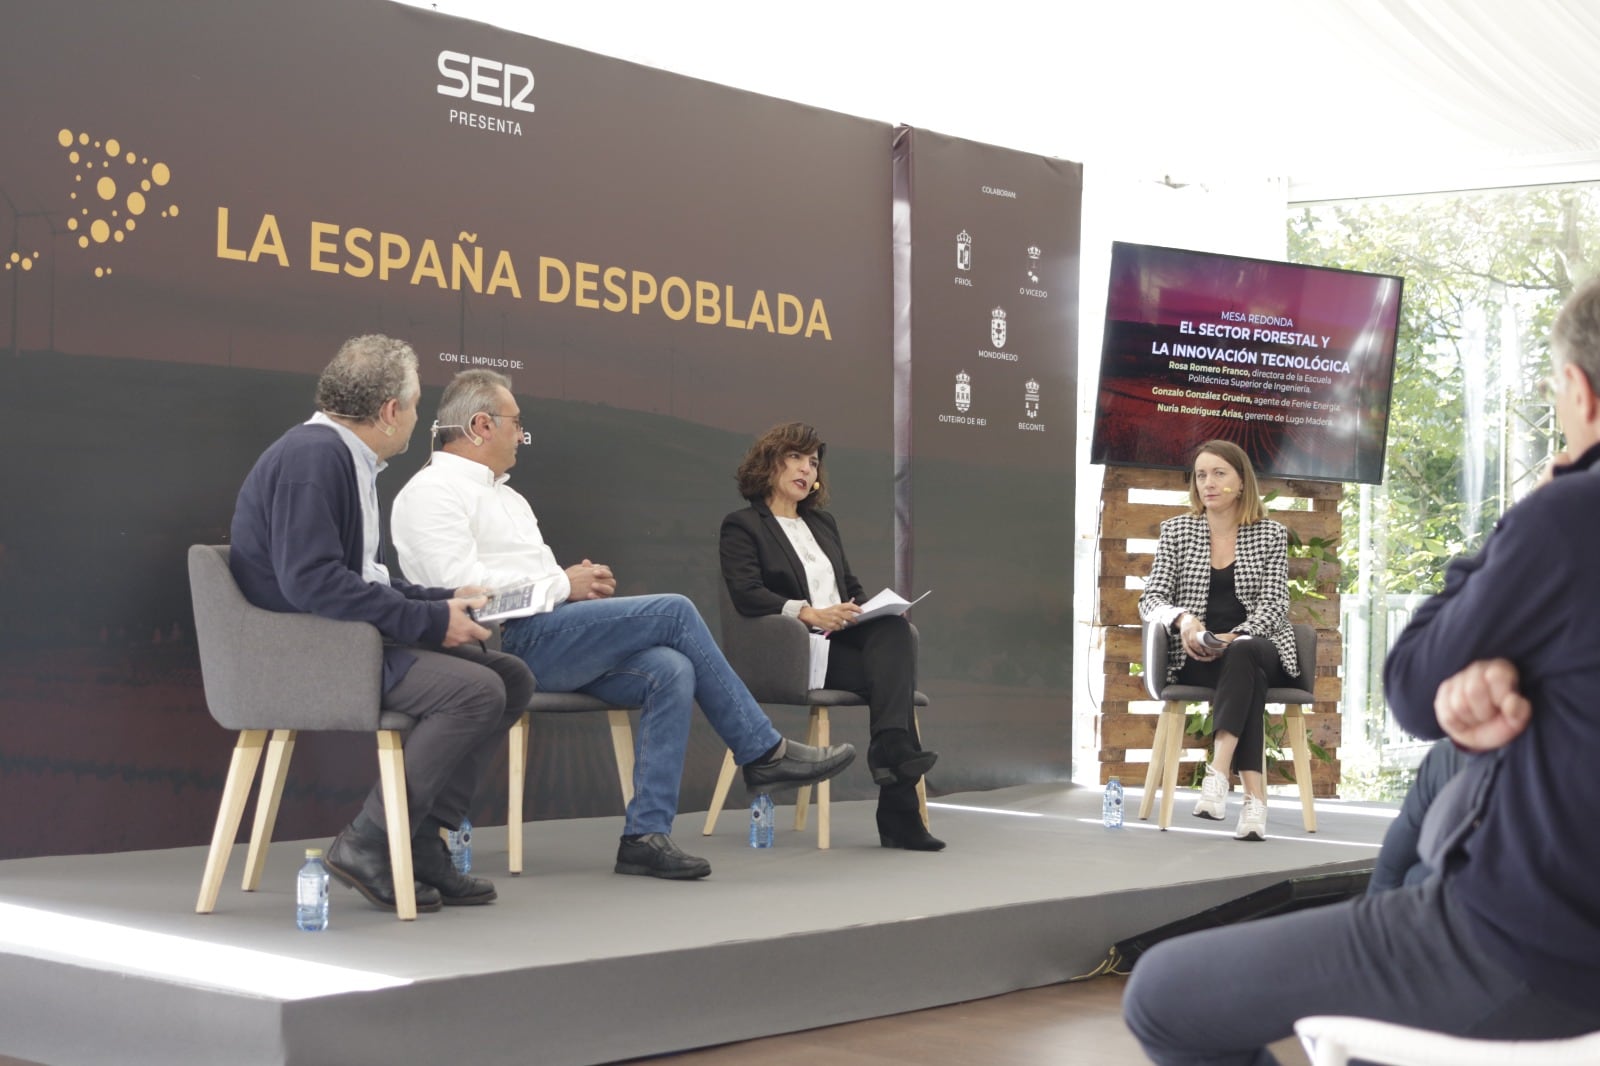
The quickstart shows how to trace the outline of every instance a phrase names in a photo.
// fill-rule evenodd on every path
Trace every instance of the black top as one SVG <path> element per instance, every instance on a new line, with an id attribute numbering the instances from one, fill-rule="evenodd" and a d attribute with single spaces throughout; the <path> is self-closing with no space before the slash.
<path id="1" fill-rule="evenodd" d="M 1206 625 L 1211 632 L 1219 634 L 1227 633 L 1245 622 L 1248 616 L 1248 611 L 1236 595 L 1235 586 L 1235 563 L 1222 568 L 1212 568 L 1206 607 Z"/>

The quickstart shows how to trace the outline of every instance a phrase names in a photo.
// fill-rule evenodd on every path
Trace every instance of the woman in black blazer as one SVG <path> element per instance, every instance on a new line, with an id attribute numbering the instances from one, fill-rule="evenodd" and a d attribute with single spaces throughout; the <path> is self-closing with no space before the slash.
<path id="1" fill-rule="evenodd" d="M 1235 835 L 1237 840 L 1265 840 L 1267 807 L 1262 766 L 1266 688 L 1295 684 L 1299 673 L 1294 632 L 1288 620 L 1287 533 L 1284 526 L 1266 518 L 1253 468 L 1244 450 L 1229 442 L 1213 439 L 1197 449 L 1190 481 L 1190 512 L 1163 522 L 1152 568 L 1139 603 L 1141 619 L 1160 622 L 1169 632 L 1169 681 L 1213 688 L 1214 754 L 1206 769 L 1195 816 L 1223 820 L 1233 771 L 1237 769 L 1246 795 Z M 1202 640 L 1209 633 L 1222 641 L 1221 647 L 1208 647 Z"/>
<path id="2" fill-rule="evenodd" d="M 831 635 L 826 686 L 860 693 L 869 703 L 871 740 L 867 760 L 880 790 L 876 821 L 883 847 L 936 851 L 945 843 L 929 834 L 919 816 L 915 786 L 937 759 L 937 753 L 921 749 L 913 718 L 917 644 L 904 617 L 880 617 L 856 627 L 852 625 L 864 588 L 849 568 L 835 520 L 824 508 L 829 495 L 821 477 L 824 447 L 812 425 L 796 422 L 775 426 L 753 444 L 736 473 L 739 490 L 750 506 L 727 515 L 720 529 L 721 572 L 735 607 L 747 617 L 782 613 Z"/>

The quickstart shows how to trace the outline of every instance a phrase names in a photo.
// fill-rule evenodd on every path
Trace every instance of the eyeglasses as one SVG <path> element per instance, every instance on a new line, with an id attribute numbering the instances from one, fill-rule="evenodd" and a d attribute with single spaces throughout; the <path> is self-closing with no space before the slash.
<path id="1" fill-rule="evenodd" d="M 520 413 L 514 414 L 500 414 L 489 412 L 483 412 L 489 417 L 497 420 L 503 418 L 509 418 L 518 432 L 523 431 L 523 424 L 520 418 Z"/>

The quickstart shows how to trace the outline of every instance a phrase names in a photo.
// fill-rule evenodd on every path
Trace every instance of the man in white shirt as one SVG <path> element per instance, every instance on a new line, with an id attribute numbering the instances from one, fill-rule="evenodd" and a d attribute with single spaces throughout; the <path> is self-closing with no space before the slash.
<path id="1" fill-rule="evenodd" d="M 728 664 L 692 602 L 677 594 L 613 598 L 617 583 L 609 567 L 586 560 L 563 569 L 545 543 L 528 501 L 506 484 L 522 435 L 520 412 L 506 376 L 482 369 L 459 373 L 442 395 L 436 427 L 440 449 L 397 495 L 391 526 L 402 569 L 413 580 L 447 587 L 533 585 L 531 613 L 503 623 L 502 648 L 528 664 L 541 691 L 588 693 L 617 705 L 641 707 L 633 798 L 627 809 L 615 872 L 678 879 L 705 877 L 710 863 L 680 851 L 670 837 L 694 704 L 698 702 L 714 730 L 728 745 L 753 791 L 824 781 L 846 768 L 856 755 L 849 743 L 820 749 L 782 738 Z"/>

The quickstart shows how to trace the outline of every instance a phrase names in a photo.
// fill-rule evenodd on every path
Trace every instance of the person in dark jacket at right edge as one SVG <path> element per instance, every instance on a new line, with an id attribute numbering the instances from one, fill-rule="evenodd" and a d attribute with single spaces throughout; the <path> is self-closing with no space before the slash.
<path id="1" fill-rule="evenodd" d="M 1465 764 L 1468 756 L 1448 738 L 1441 738 L 1428 750 L 1416 770 L 1416 776 L 1402 803 L 1398 813 L 1386 832 L 1367 887 L 1370 894 L 1426 880 L 1433 872 L 1420 856 L 1421 832 L 1427 812 L 1448 783 Z"/>
<path id="2" fill-rule="evenodd" d="M 1272 1064 L 1267 1045 L 1292 1035 L 1294 1021 L 1308 1015 L 1350 1015 L 1484 1039 L 1555 1039 L 1600 1030 L 1600 879 L 1593 875 L 1600 837 L 1600 642 L 1600 573 L 1595 546 L 1600 523 L 1600 278 L 1576 288 L 1552 326 L 1549 393 L 1567 441 L 1546 482 L 1506 512 L 1478 555 L 1450 563 L 1443 591 L 1422 605 L 1387 657 L 1384 681 L 1390 708 L 1405 729 L 1422 738 L 1446 737 L 1471 757 L 1427 811 L 1420 855 L 1434 872 L 1427 880 L 1330 906 L 1175 938 L 1142 955 L 1125 993 L 1124 1018 L 1152 1060 L 1160 1064 Z"/>

